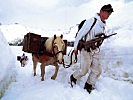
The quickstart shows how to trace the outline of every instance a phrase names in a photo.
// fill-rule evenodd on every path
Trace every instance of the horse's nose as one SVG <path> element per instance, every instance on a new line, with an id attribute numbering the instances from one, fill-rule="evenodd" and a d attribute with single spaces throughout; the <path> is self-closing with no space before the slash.
<path id="1" fill-rule="evenodd" d="M 60 64 L 64 63 L 63 62 L 62 58 L 61 60 L 58 60 L 59 65 Z"/>

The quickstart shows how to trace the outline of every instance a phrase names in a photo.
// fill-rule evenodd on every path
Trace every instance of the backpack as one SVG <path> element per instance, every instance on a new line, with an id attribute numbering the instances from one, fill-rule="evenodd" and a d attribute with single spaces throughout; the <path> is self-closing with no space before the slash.
<path id="1" fill-rule="evenodd" d="M 83 21 L 82 20 L 78 27 L 78 30 L 75 37 L 76 38 L 79 31 L 82 27 L 84 24 L 86 20 L 85 18 Z M 91 32 L 91 30 L 95 24 L 97 20 L 94 16 L 94 21 L 89 31 L 88 30 L 88 34 L 90 30 Z M 87 33 L 85 36 L 85 41 L 86 39 Z"/>
<path id="2" fill-rule="evenodd" d="M 75 36 L 76 39 L 77 35 L 77 34 L 82 27 L 86 20 L 85 18 L 83 21 L 82 20 L 78 26 L 78 30 Z"/>

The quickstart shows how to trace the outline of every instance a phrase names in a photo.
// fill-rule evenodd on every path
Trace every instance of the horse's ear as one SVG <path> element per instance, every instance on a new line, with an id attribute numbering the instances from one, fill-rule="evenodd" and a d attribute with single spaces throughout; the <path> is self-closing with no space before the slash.
<path id="1" fill-rule="evenodd" d="M 63 36 L 62 33 L 60 37 L 61 37 L 62 40 Z"/>
<path id="2" fill-rule="evenodd" d="M 54 41 L 56 39 L 56 35 L 54 35 Z"/>

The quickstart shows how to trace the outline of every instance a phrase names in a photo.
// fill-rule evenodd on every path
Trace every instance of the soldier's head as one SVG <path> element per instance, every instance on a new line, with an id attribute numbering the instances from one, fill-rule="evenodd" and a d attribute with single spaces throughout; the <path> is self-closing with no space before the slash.
<path id="1" fill-rule="evenodd" d="M 100 10 L 100 16 L 102 21 L 105 21 L 107 18 L 108 20 L 108 17 L 113 13 L 111 12 L 115 12 L 114 11 L 112 7 L 111 4 L 106 4 L 108 5 L 104 5 Z"/>

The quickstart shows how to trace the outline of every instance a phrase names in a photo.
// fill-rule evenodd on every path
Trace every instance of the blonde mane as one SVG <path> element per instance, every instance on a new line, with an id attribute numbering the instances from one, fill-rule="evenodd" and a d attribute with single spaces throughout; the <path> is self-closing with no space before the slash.
<path id="1" fill-rule="evenodd" d="M 48 52 L 52 52 L 53 47 L 52 49 L 53 43 L 53 39 L 54 41 L 54 42 L 60 46 L 62 46 L 63 43 L 65 45 L 63 40 L 62 40 L 61 36 L 57 36 L 59 37 L 52 37 L 47 39 L 44 45 L 46 48 L 47 53 Z M 63 49 L 64 51 L 64 46 Z"/>
<path id="2" fill-rule="evenodd" d="M 48 38 L 45 43 L 44 46 L 46 47 L 46 51 L 50 52 L 52 49 L 52 43 L 54 38 L 52 37 L 50 38 Z"/>

